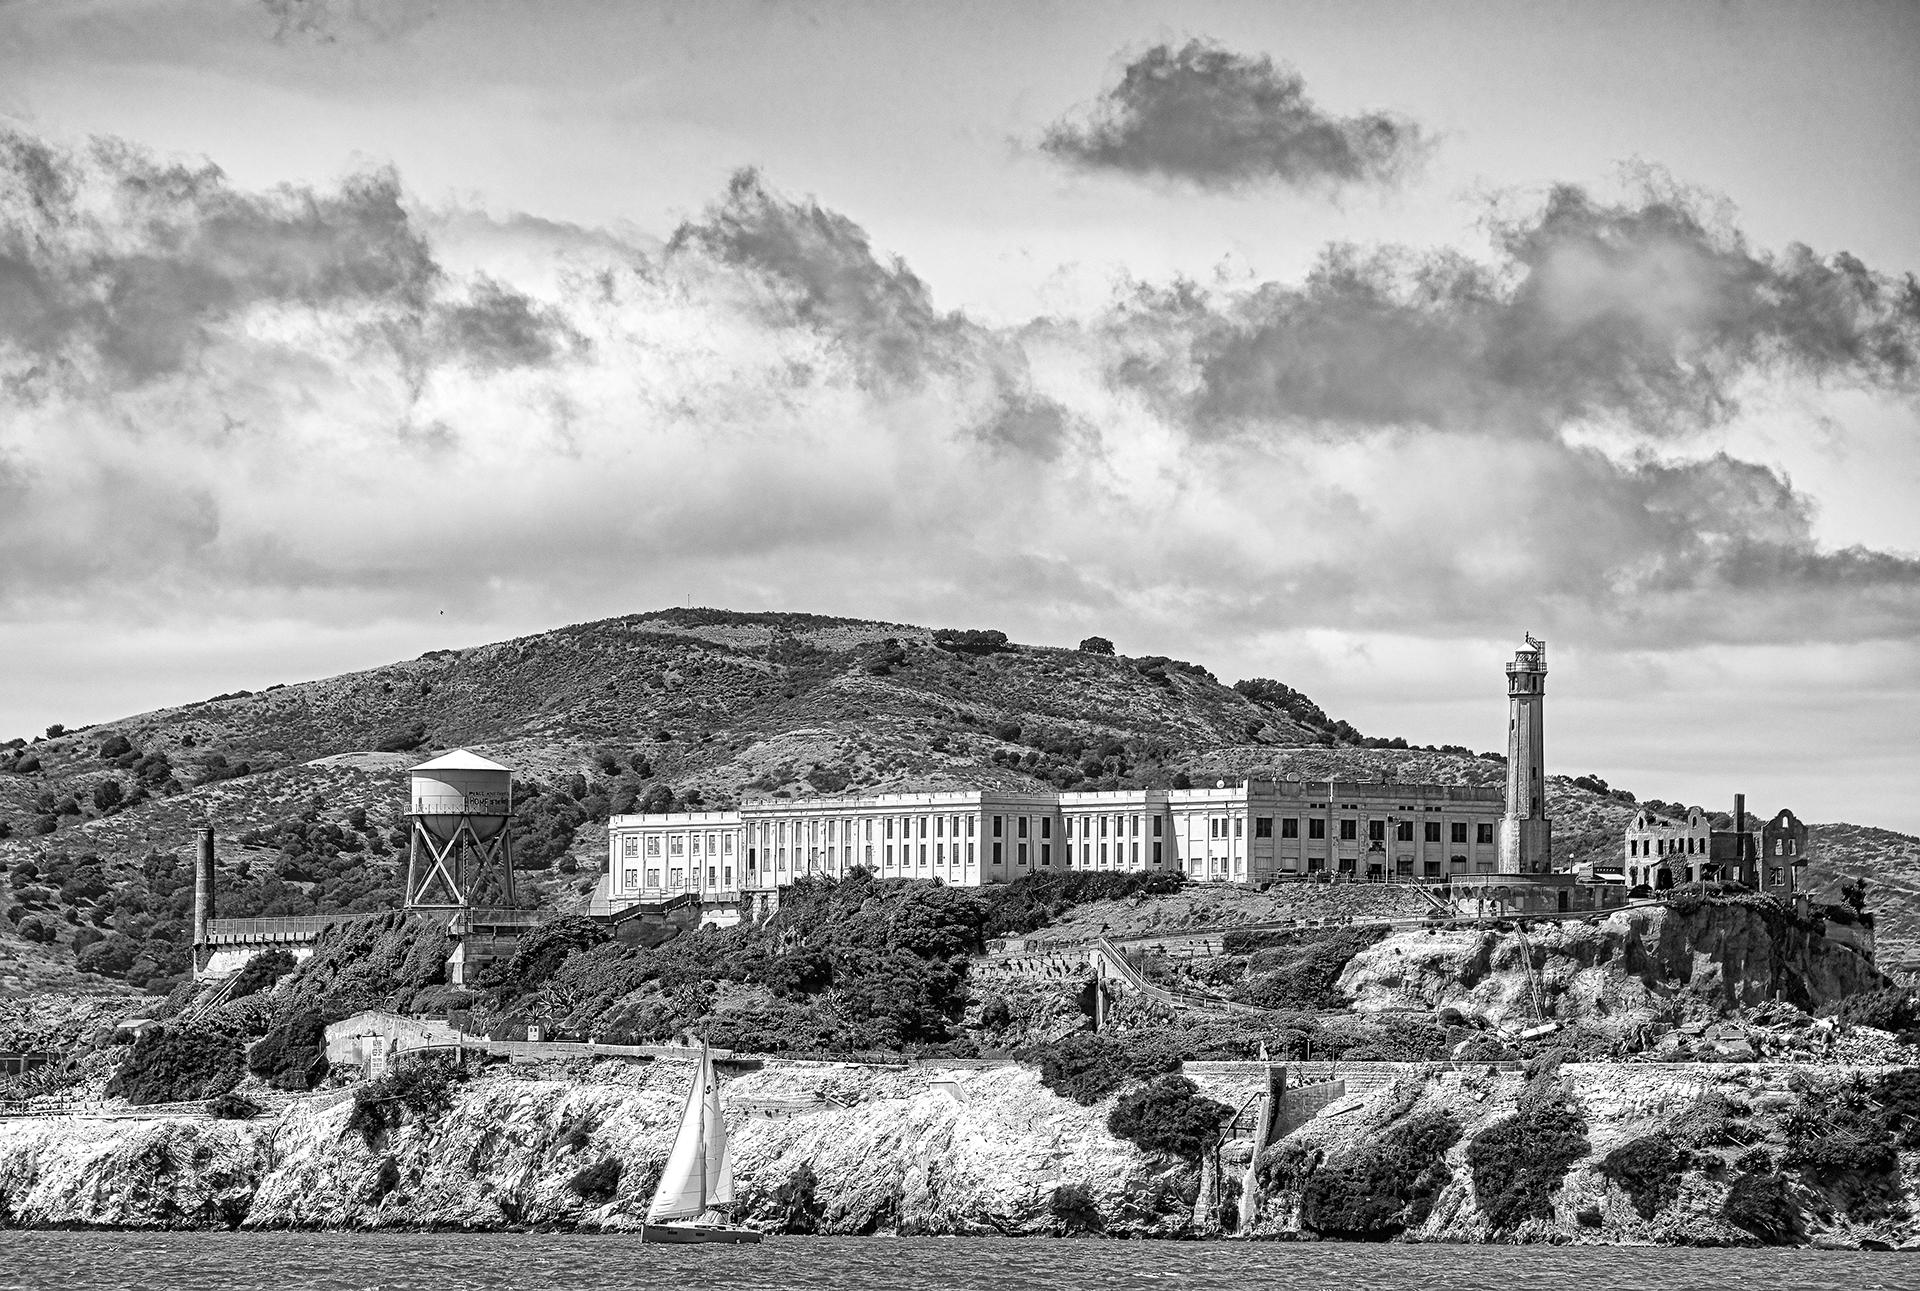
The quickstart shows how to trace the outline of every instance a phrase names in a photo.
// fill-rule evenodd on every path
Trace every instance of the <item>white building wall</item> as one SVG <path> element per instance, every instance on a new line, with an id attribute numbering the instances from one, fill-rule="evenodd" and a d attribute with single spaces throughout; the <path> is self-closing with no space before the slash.
<path id="1" fill-rule="evenodd" d="M 1134 873 L 1176 868 L 1192 882 L 1255 883 L 1325 871 L 1357 878 L 1428 878 L 1494 871 L 1502 803 L 1498 790 L 1414 785 L 1255 781 L 1213 788 L 1020 794 L 987 790 L 749 802 L 737 811 L 615 816 L 610 822 L 607 896 L 614 902 L 662 900 L 688 892 L 719 901 L 779 889 L 808 874 L 841 877 L 861 865 L 884 877 L 934 879 L 969 888 L 1062 869 Z"/>

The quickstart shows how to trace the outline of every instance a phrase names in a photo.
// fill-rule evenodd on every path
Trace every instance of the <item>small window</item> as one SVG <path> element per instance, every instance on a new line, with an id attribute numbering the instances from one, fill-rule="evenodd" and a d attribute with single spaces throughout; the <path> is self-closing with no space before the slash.
<path id="1" fill-rule="evenodd" d="M 1238 839 L 1244 835 L 1244 817 L 1235 816 L 1233 819 L 1233 836 Z"/>
<path id="2" fill-rule="evenodd" d="M 1050 866 L 1051 862 L 1051 847 L 1050 843 L 1042 842 L 1040 845 L 1040 863 L 1042 867 Z"/>
<path id="3" fill-rule="evenodd" d="M 1297 839 L 1299 835 L 1299 819 L 1294 817 L 1281 818 L 1281 838 L 1286 839 Z"/>
<path id="4" fill-rule="evenodd" d="M 1029 831 L 1030 817 L 1022 816 L 1017 819 L 1017 836 L 1023 839 L 1029 837 Z"/>
<path id="5" fill-rule="evenodd" d="M 1262 816 L 1255 818 L 1255 839 L 1270 839 L 1272 835 L 1273 818 Z"/>
<path id="6" fill-rule="evenodd" d="M 1424 826 L 1424 841 L 1430 843 L 1438 843 L 1442 841 L 1442 827 L 1440 821 L 1425 821 Z"/>
<path id="7" fill-rule="evenodd" d="M 1017 864 L 1023 867 L 1028 865 L 1028 844 L 1020 842 L 1017 846 Z"/>
<path id="8" fill-rule="evenodd" d="M 1315 817 L 1308 820 L 1309 830 L 1308 837 L 1312 840 L 1324 840 L 1326 836 L 1326 822 L 1324 818 Z"/>
<path id="9" fill-rule="evenodd" d="M 993 818 L 992 833 L 993 837 L 998 838 L 1003 836 L 1003 817 L 996 814 Z"/>
<path id="10" fill-rule="evenodd" d="M 1163 818 L 1156 814 L 1153 818 L 1152 831 L 1153 837 L 1158 838 L 1162 836 L 1162 832 Z"/>
<path id="11" fill-rule="evenodd" d="M 1351 818 L 1343 818 L 1340 822 L 1340 840 L 1345 841 L 1353 841 L 1357 839 L 1357 830 L 1358 822 Z"/>
<path id="12" fill-rule="evenodd" d="M 1467 842 L 1467 822 L 1451 822 L 1451 842 L 1463 844 Z"/>
<path id="13" fill-rule="evenodd" d="M 1396 826 L 1396 841 L 1410 842 L 1413 840 L 1413 821 L 1397 821 Z"/>
<path id="14" fill-rule="evenodd" d="M 1368 821 L 1368 840 L 1377 842 L 1385 840 L 1385 822 L 1377 819 Z"/>
<path id="15" fill-rule="evenodd" d="M 1044 816 L 1040 818 L 1040 828 L 1039 835 L 1041 839 L 1046 840 L 1051 838 L 1051 822 L 1052 818 L 1049 816 Z"/>
<path id="16" fill-rule="evenodd" d="M 1476 825 L 1476 842 L 1483 845 L 1492 844 L 1494 840 L 1494 826 L 1490 823 L 1483 822 Z"/>

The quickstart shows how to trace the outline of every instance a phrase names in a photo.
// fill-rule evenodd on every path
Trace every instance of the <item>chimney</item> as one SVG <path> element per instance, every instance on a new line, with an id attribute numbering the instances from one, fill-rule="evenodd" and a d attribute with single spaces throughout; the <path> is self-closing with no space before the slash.
<path id="1" fill-rule="evenodd" d="M 193 941 L 196 946 L 206 946 L 209 941 L 209 925 L 215 913 L 215 863 L 214 830 L 209 826 L 199 831 L 197 856 L 195 870 L 195 891 Z"/>
<path id="2" fill-rule="evenodd" d="M 1746 802 L 1744 793 L 1735 793 L 1734 798 L 1734 829 L 1736 833 L 1744 835 L 1747 829 Z"/>

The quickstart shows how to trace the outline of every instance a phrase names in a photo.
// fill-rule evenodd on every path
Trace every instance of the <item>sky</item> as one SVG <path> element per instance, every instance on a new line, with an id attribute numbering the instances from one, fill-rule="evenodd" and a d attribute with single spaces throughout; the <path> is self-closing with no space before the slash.
<path id="1" fill-rule="evenodd" d="M 1018 640 L 1071 646 L 1084 636 L 1294 685 L 1366 733 L 1503 748 L 1503 663 L 1528 630 L 1550 642 L 1548 766 L 1674 801 L 1755 805 L 1920 831 L 1920 149 L 1920 8 L 1909 4 L 844 4 L 394 0 L 0 0 L 0 739 L 670 604 L 794 610 L 1006 631 Z"/>

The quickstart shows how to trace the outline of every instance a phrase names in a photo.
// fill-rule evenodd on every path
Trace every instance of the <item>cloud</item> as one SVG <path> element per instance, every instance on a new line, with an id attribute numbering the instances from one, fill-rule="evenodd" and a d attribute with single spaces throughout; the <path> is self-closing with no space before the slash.
<path id="1" fill-rule="evenodd" d="M 1750 248 L 1736 229 L 1715 226 L 1685 193 L 1650 191 L 1621 204 L 1602 202 L 1578 187 L 1562 186 L 1529 218 L 1503 221 L 1495 229 L 1496 259 L 1486 264 L 1450 250 L 1423 254 L 1396 248 L 1332 247 L 1300 285 L 1276 284 L 1213 300 L 1196 291 L 1138 293 L 1115 318 L 1115 327 L 1141 336 L 1116 361 L 1116 377 L 1180 396 L 1201 434 L 1274 433 L 1276 428 L 1321 427 L 1340 432 L 1394 426 L 1552 437 L 1574 422 L 1605 422 L 1668 441 L 1725 423 L 1739 411 L 1738 387 L 1757 375 L 1778 374 L 1912 395 L 1920 378 L 1920 288 L 1912 277 L 1875 273 L 1847 253 L 1823 257 L 1798 244 L 1777 255 Z"/>
<path id="2" fill-rule="evenodd" d="M 1358 184 L 1393 185 L 1426 154 L 1428 143 L 1418 124 L 1392 114 L 1377 111 L 1343 119 L 1325 112 L 1308 97 L 1300 74 L 1266 56 L 1249 57 L 1194 39 L 1177 50 L 1167 44 L 1155 45 L 1133 60 L 1082 121 L 1064 120 L 1047 129 L 1040 147 L 1049 154 L 1082 168 L 1186 181 L 1208 189 L 1233 189 L 1268 183 L 1312 190 Z"/>
<path id="3" fill-rule="evenodd" d="M 1181 282 L 1137 287 L 1100 314 L 996 329 L 938 307 L 928 286 L 848 217 L 743 173 L 710 208 L 663 242 L 540 220 L 420 213 L 395 175 L 378 171 L 326 189 L 237 190 L 214 167 L 159 162 L 113 144 L 69 156 L 17 135 L 6 141 L 0 264 L 0 612 L 17 621 L 95 611 L 167 621 L 187 612 L 339 625 L 451 605 L 473 620 L 560 621 L 658 603 L 698 586 L 707 598 L 951 622 L 1021 613 L 1159 635 L 1253 642 L 1285 629 L 1503 635 L 1516 624 L 1646 649 L 1725 641 L 1920 639 L 1920 560 L 1897 553 L 1820 546 L 1811 501 L 1777 470 L 1718 452 L 1701 434 L 1739 415 L 1742 384 L 1760 378 L 1847 385 L 1904 400 L 1914 384 L 1912 287 L 1841 256 L 1759 251 L 1677 198 L 1607 204 L 1573 189 L 1496 228 L 1486 257 L 1338 248 L 1308 280 L 1209 292 Z M 1582 432 L 1614 424 L 1624 438 L 1603 453 Z"/>

